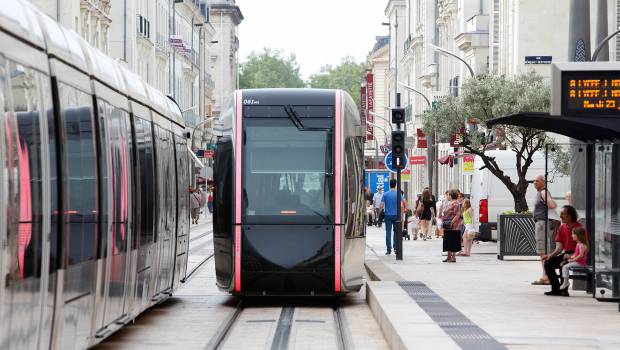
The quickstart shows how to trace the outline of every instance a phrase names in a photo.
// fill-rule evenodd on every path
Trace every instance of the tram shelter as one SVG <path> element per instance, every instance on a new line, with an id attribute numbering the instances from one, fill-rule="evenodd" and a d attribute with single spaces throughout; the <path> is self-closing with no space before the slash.
<path id="1" fill-rule="evenodd" d="M 590 235 L 590 255 L 589 259 L 594 297 L 602 301 L 618 301 L 620 297 L 620 65 L 616 63 L 600 62 L 558 63 L 552 65 L 551 108 L 550 113 L 520 113 L 497 118 L 487 121 L 487 126 L 502 125 L 511 125 L 538 129 L 567 136 L 582 143 L 585 159 L 581 174 L 585 174 L 585 216 L 585 225 Z"/>

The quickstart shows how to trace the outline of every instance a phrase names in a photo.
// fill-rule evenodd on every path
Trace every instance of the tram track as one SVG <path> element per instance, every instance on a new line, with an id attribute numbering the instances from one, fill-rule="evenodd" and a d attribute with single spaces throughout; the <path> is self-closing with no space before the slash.
<path id="1" fill-rule="evenodd" d="M 270 345 L 264 346 L 273 350 L 286 350 L 294 347 L 299 340 L 294 338 L 302 331 L 311 331 L 311 327 L 316 327 L 325 324 L 333 324 L 336 349 L 342 350 L 350 350 L 354 349 L 353 339 L 350 332 L 344 310 L 339 301 L 330 306 L 332 319 L 327 318 L 307 317 L 301 318 L 302 308 L 306 305 L 287 305 L 279 306 L 279 316 L 277 320 L 268 318 L 256 319 L 250 319 L 244 316 L 244 311 L 249 311 L 254 308 L 242 299 L 241 299 L 222 323 L 204 349 L 209 350 L 224 349 L 228 342 L 234 340 L 230 338 L 234 332 L 244 334 L 243 328 L 235 331 L 236 327 L 255 327 L 260 324 L 272 324 L 272 328 Z M 258 311 L 262 314 L 267 314 L 274 308 L 267 308 L 264 312 L 259 305 Z M 245 321 L 241 322 L 242 317 Z"/>

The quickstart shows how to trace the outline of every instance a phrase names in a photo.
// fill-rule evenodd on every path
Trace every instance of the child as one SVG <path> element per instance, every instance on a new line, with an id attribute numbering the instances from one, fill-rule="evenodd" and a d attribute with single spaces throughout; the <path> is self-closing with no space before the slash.
<path id="1" fill-rule="evenodd" d="M 459 255 L 464 256 L 470 256 L 473 240 L 475 237 L 475 229 L 473 223 L 473 210 L 471 207 L 471 203 L 469 199 L 464 199 L 463 202 L 462 212 L 463 222 L 465 226 L 465 229 L 463 237 L 464 241 L 464 251 Z"/>
<path id="2" fill-rule="evenodd" d="M 586 264 L 588 248 L 588 242 L 586 236 L 585 229 L 581 227 L 577 227 L 572 230 L 572 236 L 573 240 L 577 242 L 576 248 L 574 254 L 568 259 L 568 263 L 562 266 L 562 270 L 563 282 L 559 289 L 566 289 L 569 285 L 569 268 L 576 266 L 585 266 Z"/>

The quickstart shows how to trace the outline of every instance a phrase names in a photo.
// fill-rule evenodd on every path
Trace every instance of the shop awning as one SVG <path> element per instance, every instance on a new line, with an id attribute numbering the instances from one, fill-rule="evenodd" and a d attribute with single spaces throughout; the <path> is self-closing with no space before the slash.
<path id="1" fill-rule="evenodd" d="M 447 155 L 438 159 L 438 162 L 443 165 L 449 164 L 448 165 L 451 167 L 453 167 L 454 161 L 454 155 L 450 154 L 448 155 Z"/>
<path id="2" fill-rule="evenodd" d="M 492 119 L 485 122 L 488 127 L 495 125 L 510 125 L 533 128 L 564 135 L 584 142 L 602 140 L 609 140 L 620 139 L 620 119 L 616 117 L 574 116 L 551 116 L 547 113 L 520 113 Z"/>

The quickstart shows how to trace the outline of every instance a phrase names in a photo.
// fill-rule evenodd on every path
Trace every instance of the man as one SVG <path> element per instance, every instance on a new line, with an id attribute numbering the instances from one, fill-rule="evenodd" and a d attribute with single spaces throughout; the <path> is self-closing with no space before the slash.
<path id="1" fill-rule="evenodd" d="M 386 249 L 387 247 L 386 255 L 390 255 L 392 251 L 392 237 L 389 231 L 393 231 L 393 237 L 394 245 L 397 246 L 397 225 L 398 221 L 397 208 L 397 201 L 396 180 L 392 179 L 389 183 L 390 190 L 384 194 L 381 200 L 381 206 L 385 211 L 386 235 Z M 401 196 L 401 205 L 404 203 L 402 195 Z"/>
<path id="2" fill-rule="evenodd" d="M 559 228 L 556 238 L 556 247 L 554 251 L 549 254 L 542 256 L 545 271 L 550 283 L 552 287 L 551 291 L 545 293 L 545 295 L 562 296 L 569 296 L 568 291 L 568 287 L 564 289 L 560 290 L 561 275 L 558 277 L 555 270 L 559 268 L 562 262 L 570 257 L 575 252 L 576 244 L 572 237 L 572 229 L 579 227 L 583 227 L 577 220 L 577 213 L 574 207 L 570 205 L 565 205 L 562 210 L 560 216 L 562 223 Z"/>
<path id="3" fill-rule="evenodd" d="M 533 184 L 537 192 L 533 215 L 535 223 L 535 230 L 536 250 L 541 258 L 542 276 L 537 280 L 531 283 L 534 285 L 545 285 L 549 284 L 549 279 L 545 271 L 545 261 L 542 259 L 546 252 L 546 240 L 548 236 L 552 236 L 557 226 L 557 222 L 550 221 L 546 223 L 548 213 L 549 209 L 553 210 L 558 206 L 545 187 L 545 176 L 539 175 L 534 178 Z M 547 234 L 545 234 L 545 226 L 547 229 Z"/>
<path id="4" fill-rule="evenodd" d="M 375 215 L 374 218 L 376 223 L 378 227 L 381 227 L 381 223 L 380 216 L 382 202 L 383 192 L 383 186 L 379 185 L 376 192 L 373 197 L 373 203 Z"/>

